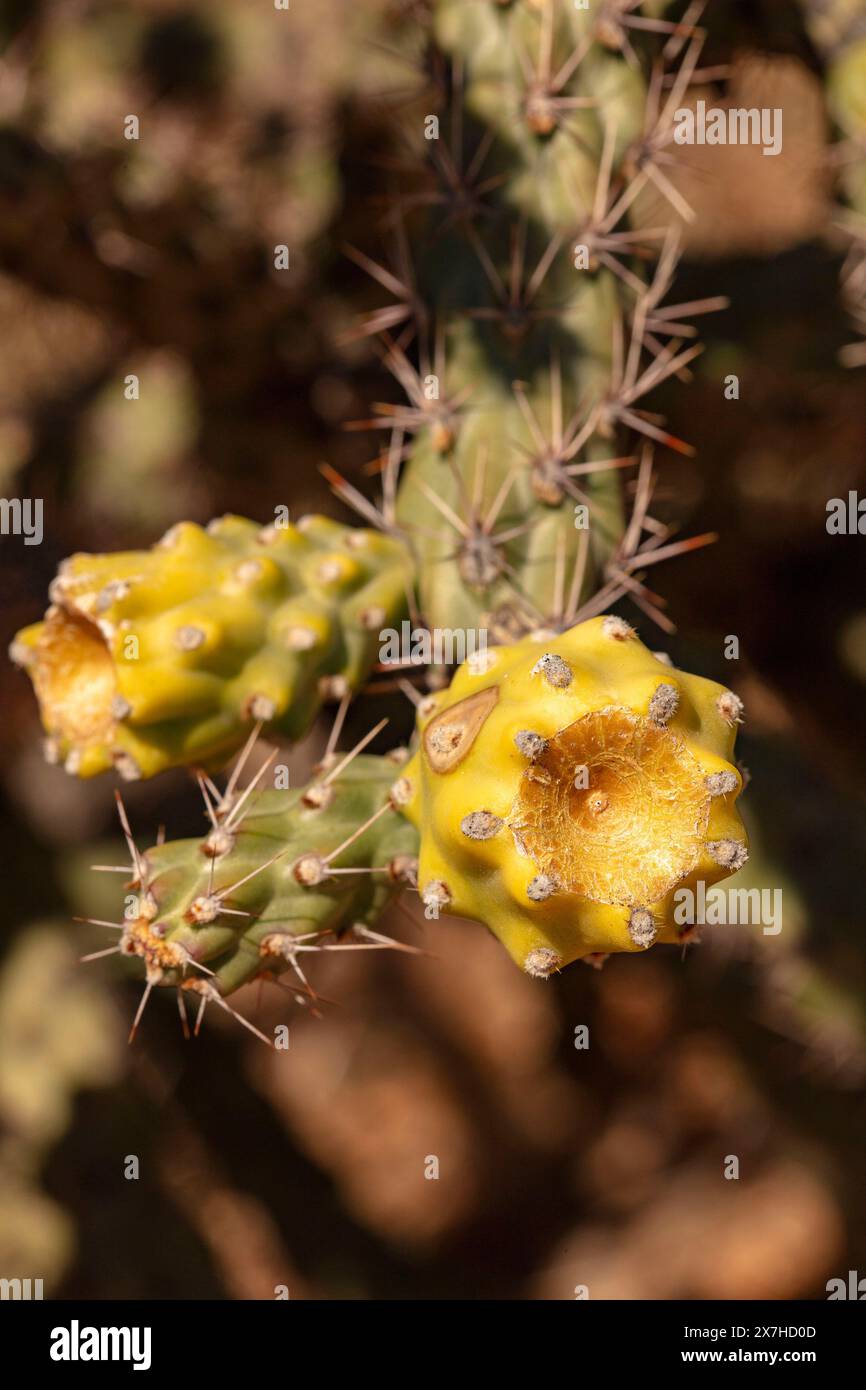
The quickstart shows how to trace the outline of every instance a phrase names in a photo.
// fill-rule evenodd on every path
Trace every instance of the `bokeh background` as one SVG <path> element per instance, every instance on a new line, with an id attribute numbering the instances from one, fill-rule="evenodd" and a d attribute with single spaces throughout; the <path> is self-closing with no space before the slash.
<path id="1" fill-rule="evenodd" d="M 671 656 L 736 688 L 749 711 L 740 752 L 753 777 L 745 803 L 755 850 L 739 883 L 783 888 L 784 931 L 772 938 L 753 928 L 706 929 L 701 947 L 614 959 L 599 973 L 579 965 L 544 986 L 521 976 L 479 925 L 420 922 L 411 901 L 384 928 L 430 954 L 326 957 L 313 974 L 328 1003 L 318 1019 L 278 992 L 246 991 L 237 1003 L 264 1028 L 290 1021 L 291 1051 L 272 1054 L 211 1009 L 203 1038 L 185 1044 L 171 998 L 153 1001 L 134 1047 L 124 1041 L 141 980 L 115 963 L 77 964 L 106 934 L 72 923 L 73 914 L 117 918 L 118 881 L 87 866 L 118 860 L 111 781 L 81 784 L 45 764 L 29 682 L 0 665 L 0 1275 L 43 1277 L 50 1294 L 88 1298 L 270 1298 L 281 1284 L 296 1298 L 571 1298 L 582 1283 L 594 1298 L 824 1298 L 826 1279 L 866 1267 L 866 958 L 864 954 L 866 593 L 862 537 L 827 536 L 826 500 L 866 487 L 865 377 L 837 360 L 851 336 L 835 283 L 844 250 L 833 228 L 832 168 L 820 66 L 795 4 L 710 2 L 707 62 L 730 65 L 718 94 L 736 104 L 783 107 L 784 152 L 773 160 L 750 148 L 692 152 L 678 176 L 698 212 L 672 299 L 729 294 L 733 307 L 704 321 L 707 350 L 688 386 L 671 382 L 658 399 L 676 432 L 697 446 L 698 460 L 660 459 L 663 494 L 691 531 L 719 530 L 720 542 L 653 575 L 680 625 Z M 0 10 L 0 492 L 46 501 L 43 545 L 0 538 L 3 638 L 40 615 L 55 566 L 70 551 L 148 545 L 174 521 L 237 511 L 265 521 L 278 503 L 348 518 L 316 471 L 324 459 L 367 489 L 376 443 L 344 426 L 396 392 L 370 343 L 345 334 L 378 293 L 341 247 L 378 251 L 389 190 L 404 176 L 406 104 L 423 85 L 417 6 L 374 0 L 321 0 L 280 13 L 266 0 L 5 0 Z M 126 789 L 139 842 L 199 832 L 202 806 L 184 773 Z M 288 761 L 298 777 L 311 766 L 327 735 L 326 723 Z M 384 704 L 357 700 L 346 738 L 365 732 Z M 411 729 L 408 703 L 388 700 L 390 743 Z M 128 373 L 141 377 L 141 399 L 131 408 L 121 388 Z M 290 271 L 272 270 L 276 243 L 291 247 Z M 726 401 L 720 382 L 736 372 L 741 399 Z M 129 113 L 140 117 L 139 141 L 120 136 Z M 723 639 L 740 638 L 740 661 L 725 661 Z M 740 1157 L 740 1180 L 723 1179 L 726 1156 Z M 126 1156 L 139 1156 L 140 1179 L 124 1179 Z M 424 1179 L 426 1156 L 439 1157 L 439 1180 Z M 589 1025 L 590 1049 L 573 1046 L 579 1024 Z"/>

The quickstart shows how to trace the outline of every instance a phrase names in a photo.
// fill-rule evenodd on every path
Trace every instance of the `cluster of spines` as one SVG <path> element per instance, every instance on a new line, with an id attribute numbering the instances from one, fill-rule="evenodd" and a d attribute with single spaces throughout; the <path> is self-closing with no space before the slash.
<path id="1" fill-rule="evenodd" d="M 146 984 L 129 1037 L 134 1037 L 151 992 L 157 986 L 175 987 L 185 1033 L 189 1033 L 186 1000 L 194 995 L 198 1005 L 195 1033 L 210 1002 L 235 1014 L 225 997 L 253 979 L 275 980 L 289 969 L 297 979 L 291 993 L 308 1003 L 317 999 L 300 962 L 306 953 L 352 949 L 407 948 L 376 931 L 373 925 L 396 891 L 417 881 L 416 834 L 395 808 L 399 799 L 398 770 L 406 751 L 396 750 L 386 758 L 363 755 L 363 750 L 382 727 L 380 723 L 346 756 L 328 749 L 315 777 L 304 789 L 279 791 L 265 786 L 274 755 L 267 757 L 242 789 L 239 781 L 257 743 L 257 732 L 250 737 L 222 793 L 203 773 L 199 778 L 210 828 L 204 839 L 160 844 L 143 854 L 136 845 L 122 799 L 117 795 L 119 816 L 131 863 L 95 866 L 98 870 L 126 874 L 133 901 L 126 921 L 93 923 L 119 932 L 118 943 L 84 958 L 88 961 L 119 953 L 142 960 Z M 264 1036 L 243 1017 L 235 1015 L 256 1034 Z"/>
<path id="2" fill-rule="evenodd" d="M 675 111 L 696 74 L 703 37 L 699 2 L 678 22 L 643 14 L 641 4 L 610 1 L 585 12 L 548 0 L 538 4 L 440 1 L 433 7 L 434 33 L 448 58 L 447 77 L 436 85 L 443 129 L 424 142 L 433 172 L 432 186 L 395 192 L 387 218 L 397 242 L 392 266 L 352 249 L 351 255 L 396 301 L 366 316 L 357 333 L 384 339 L 383 360 L 407 394 L 407 406 L 384 406 L 357 427 L 388 431 L 392 442 L 380 460 L 384 481 L 381 510 L 329 468 L 333 489 L 371 523 L 408 538 L 418 559 L 421 614 L 433 626 L 486 627 L 516 636 L 541 625 L 566 628 L 628 595 L 670 631 L 671 625 L 637 571 L 712 538 L 674 543 L 648 512 L 654 443 L 693 453 L 641 405 L 645 396 L 671 377 L 686 378 L 699 351 L 690 317 L 724 307 L 721 298 L 663 306 L 679 257 L 676 231 L 622 225 L 643 192 L 653 189 L 680 219 L 693 214 L 669 176 Z M 633 43 L 646 36 L 663 38 L 663 51 L 645 88 Z M 637 467 L 634 510 L 626 521 L 617 477 Z M 660 259 L 649 284 L 639 271 L 659 243 Z M 589 529 L 575 523 L 576 507 L 589 511 Z M 637 452 L 625 442 L 629 435 L 644 442 Z M 418 229 L 412 256 L 407 228 Z M 418 524 L 419 505 L 431 520 Z"/>

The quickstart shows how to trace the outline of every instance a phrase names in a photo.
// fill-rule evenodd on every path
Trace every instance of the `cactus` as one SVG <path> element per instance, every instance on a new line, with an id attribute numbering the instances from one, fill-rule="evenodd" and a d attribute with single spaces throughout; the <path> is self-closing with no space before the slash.
<path id="1" fill-rule="evenodd" d="M 32 676 L 48 738 L 46 752 L 50 760 L 62 759 L 67 771 L 86 778 L 113 766 L 130 781 L 179 764 L 220 765 L 238 749 L 256 722 L 294 740 L 306 731 L 325 698 L 341 698 L 362 682 L 377 659 L 381 626 L 403 617 L 409 576 L 403 547 L 378 533 L 342 527 L 325 518 L 305 517 L 298 526 L 260 528 L 239 517 L 223 517 L 205 530 L 189 522 L 175 527 L 150 551 L 101 556 L 77 555 L 66 561 L 51 588 L 52 604 L 44 620 L 18 633 L 11 654 Z"/>
<path id="2" fill-rule="evenodd" d="M 121 1060 L 116 1016 L 101 987 L 77 972 L 74 948 L 61 924 L 35 923 L 24 929 L 16 938 L 0 967 L 0 1279 L 42 1278 L 47 1289 L 55 1287 L 71 1257 L 75 1242 L 74 1221 L 41 1189 L 40 1174 L 49 1153 L 70 1126 L 77 1091 L 110 1085 L 119 1078 Z"/>
<path id="3" fill-rule="evenodd" d="M 77 973 L 74 950 L 59 925 L 36 924 L 24 931 L 11 948 L 0 973 L 0 1115 L 4 1131 L 32 1148 L 46 1148 L 68 1128 L 75 1091 L 90 1086 L 105 1085 L 116 1079 L 119 1058 L 114 1046 L 115 1026 L 111 1008 L 96 984 Z"/>
<path id="4" fill-rule="evenodd" d="M 674 109 L 694 72 L 701 40 L 693 26 L 638 16 L 636 5 L 603 4 L 595 14 L 569 4 L 491 3 L 442 0 L 434 7 L 434 35 L 451 64 L 447 111 L 416 122 L 439 186 L 395 194 L 391 217 L 398 247 L 393 269 L 352 249 L 353 258 L 398 300 L 369 315 L 360 333 L 386 332 L 385 364 L 409 395 L 407 407 L 386 406 L 359 427 L 397 431 L 396 461 L 407 435 L 413 439 L 381 524 L 408 532 L 417 560 L 420 609 L 429 625 L 523 633 L 554 613 L 563 568 L 580 567 L 570 621 L 615 567 L 626 523 L 620 476 L 638 461 L 624 434 L 693 452 L 643 409 L 642 398 L 663 380 L 682 375 L 701 348 L 682 345 L 695 331 L 683 318 L 721 306 L 721 300 L 658 309 L 677 261 L 677 235 L 660 228 L 628 230 L 627 212 L 647 186 L 659 187 L 679 210 L 684 203 L 660 167 Z M 688 47 L 669 94 L 661 100 L 662 67 L 645 83 L 629 37 L 641 29 L 660 30 L 678 50 Z M 664 242 L 657 275 L 648 286 L 639 269 Z M 330 470 L 337 494 L 357 506 L 357 494 Z M 407 357 L 406 341 L 418 339 L 417 365 Z"/>
<path id="5" fill-rule="evenodd" d="M 350 530 L 318 517 L 281 532 L 229 517 L 207 531 L 182 525 L 150 554 L 73 558 L 56 579 L 46 621 L 21 633 L 12 650 L 33 676 L 53 754 L 81 776 L 115 765 L 123 775 L 149 775 L 182 762 L 213 771 L 248 738 L 242 767 L 258 731 L 296 739 L 307 730 L 324 696 L 355 693 L 375 662 L 380 633 L 408 612 L 431 629 L 489 630 L 493 636 L 436 696 L 419 696 L 419 743 L 401 776 L 391 762 L 355 752 L 300 791 L 261 790 L 262 770 L 242 793 L 236 767 L 223 794 L 201 773 L 211 827 L 205 840 L 161 844 L 140 855 L 122 809 L 134 903 L 114 951 L 142 959 L 147 983 L 133 1031 L 155 984 L 176 987 L 185 1025 L 187 996 L 219 1003 L 249 979 L 292 971 L 304 991 L 303 951 L 394 945 L 371 926 L 398 888 L 413 884 L 418 838 L 426 915 L 448 908 L 487 923 L 528 973 L 544 977 L 567 962 L 683 939 L 671 912 L 675 889 L 735 872 L 748 852 L 735 803 L 743 782 L 730 761 L 741 705 L 733 692 L 671 668 L 644 648 L 624 619 L 600 615 L 626 596 L 668 633 L 674 626 L 645 580 L 651 566 L 712 541 L 711 534 L 683 540 L 652 514 L 654 445 L 694 452 L 645 407 L 645 396 L 687 370 L 700 351 L 689 318 L 722 307 L 722 299 L 664 305 L 678 259 L 678 234 L 665 227 L 629 229 L 628 214 L 651 189 L 681 218 L 693 215 L 667 173 L 674 114 L 697 70 L 702 40 L 694 4 L 680 22 L 634 0 L 605 0 L 586 10 L 557 0 L 436 0 L 432 8 L 434 114 L 422 109 L 416 124 L 435 176 L 433 185 L 407 182 L 391 200 L 386 219 L 397 251 L 389 264 L 352 247 L 348 254 L 394 301 L 367 314 L 349 336 L 380 339 L 384 364 L 408 395 L 406 404 L 384 404 L 353 427 L 387 432 L 380 506 L 329 467 L 331 487 L 376 530 Z M 133 636 L 141 649 L 127 661 L 123 643 Z"/>
<path id="6" fill-rule="evenodd" d="M 117 924 L 119 943 L 87 959 L 118 953 L 142 959 L 147 983 L 131 1036 L 155 985 L 175 987 L 185 1029 L 188 997 L 195 996 L 200 1019 L 209 1001 L 231 1010 L 224 998 L 251 980 L 295 972 L 295 995 L 313 997 L 301 964 L 305 952 L 397 946 L 372 926 L 400 888 L 418 886 L 429 917 L 447 909 L 486 923 L 527 973 L 545 977 L 570 962 L 689 938 L 674 918 L 675 891 L 715 882 L 740 868 L 747 858 L 746 836 L 735 804 L 743 781 L 730 759 L 743 706 L 734 692 L 678 670 L 646 649 L 623 619 L 608 615 L 558 634 L 536 635 L 474 656 L 457 671 L 449 688 L 419 705 L 420 744 L 407 766 L 403 749 L 383 758 L 360 754 L 381 724 L 342 760 L 330 753 L 309 785 L 292 791 L 260 790 L 274 752 L 242 791 L 239 780 L 255 739 L 251 738 L 223 793 L 201 778 L 210 828 L 201 840 L 169 842 L 140 853 L 118 797 L 130 858 L 131 911 Z"/>
<path id="7" fill-rule="evenodd" d="M 461 666 L 447 691 L 429 698 L 420 717 L 421 745 L 404 773 L 412 789 L 406 812 L 421 833 L 419 884 L 424 904 L 487 922 L 517 963 L 533 975 L 544 976 L 579 957 L 646 949 L 656 940 L 672 942 L 683 937 L 674 917 L 674 890 L 710 884 L 739 868 L 747 856 L 745 834 L 735 803 L 743 783 L 730 759 L 741 709 L 737 696 L 712 682 L 673 669 L 645 648 L 627 623 L 613 616 L 593 619 L 562 634 L 528 638 Z"/>
<path id="8" fill-rule="evenodd" d="M 89 958 L 118 953 L 141 959 L 147 985 L 130 1035 L 131 1039 L 154 985 L 175 986 L 185 1028 L 187 998 L 193 997 L 200 1011 L 195 1031 L 209 1001 L 226 1008 L 224 997 L 257 976 L 275 978 L 291 967 L 302 991 L 308 989 L 302 963 L 305 953 L 391 944 L 371 927 L 401 884 L 414 881 L 416 835 L 395 807 L 394 785 L 401 756 L 375 757 L 355 752 L 335 763 L 331 758 L 305 789 L 257 790 L 273 754 L 243 791 L 239 787 L 242 757 L 222 795 L 203 783 L 210 828 L 204 838 L 171 842 L 138 852 L 122 803 L 118 802 L 131 861 L 128 867 L 131 898 L 124 922 L 108 925 L 120 932 L 119 943 Z M 344 939 L 354 929 L 352 943 Z"/>
<path id="9" fill-rule="evenodd" d="M 841 294 L 853 324 L 864 340 L 845 346 L 840 354 L 841 361 L 848 366 L 866 365 L 866 18 L 859 0 L 803 0 L 805 18 L 811 35 L 824 61 L 828 112 L 840 136 L 834 152 L 840 194 L 846 206 L 838 221 L 848 239 L 849 247 L 841 272 Z"/>

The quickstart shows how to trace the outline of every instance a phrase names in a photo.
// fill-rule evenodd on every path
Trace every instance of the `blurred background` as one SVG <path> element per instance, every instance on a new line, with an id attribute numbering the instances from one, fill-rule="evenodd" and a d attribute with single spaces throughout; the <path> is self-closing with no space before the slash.
<path id="1" fill-rule="evenodd" d="M 755 848 L 738 884 L 783 888 L 785 929 L 775 938 L 750 927 L 706 928 L 701 946 L 612 959 L 600 973 L 578 964 L 548 985 L 524 979 L 480 925 L 423 921 L 410 901 L 383 928 L 431 954 L 326 957 L 312 981 L 329 1002 L 318 1019 L 277 991 L 245 990 L 237 1005 L 263 1028 L 290 1021 L 291 1051 L 272 1054 L 212 1009 L 199 1042 L 184 1043 L 172 999 L 154 1000 L 134 1048 L 124 1041 L 142 981 L 111 961 L 77 965 L 106 935 L 72 923 L 73 914 L 117 919 L 118 880 L 88 871 L 117 853 L 111 779 L 81 784 L 43 763 L 34 701 L 24 675 L 0 665 L 0 1276 L 44 1277 L 47 1294 L 87 1298 L 271 1298 L 280 1284 L 295 1298 L 570 1298 L 581 1284 L 596 1298 L 824 1298 L 826 1279 L 866 1268 L 866 968 L 862 879 L 866 855 L 866 589 L 860 536 L 827 536 L 826 500 L 866 488 L 865 375 L 837 361 L 852 332 L 836 293 L 843 248 L 832 233 L 830 133 L 819 65 L 795 4 L 710 2 L 706 62 L 731 66 L 719 92 L 734 104 L 784 109 L 784 151 L 771 160 L 752 147 L 714 150 L 711 173 L 695 148 L 677 176 L 699 214 L 671 300 L 729 294 L 732 307 L 703 321 L 706 350 L 689 385 L 672 382 L 658 396 L 674 432 L 697 446 L 697 460 L 660 457 L 661 491 L 689 531 L 719 530 L 719 544 L 654 572 L 680 628 L 673 639 L 640 634 L 681 663 L 732 686 L 747 703 L 740 755 L 753 776 L 744 804 Z M 277 14 L 269 0 L 0 0 L 0 492 L 46 501 L 42 546 L 0 538 L 3 639 L 41 614 L 54 568 L 68 552 L 148 546 L 173 521 L 237 511 L 265 522 L 279 503 L 349 519 L 316 471 L 325 459 L 365 489 L 376 443 L 344 426 L 397 394 L 371 344 L 345 334 L 379 294 L 341 249 L 347 242 L 378 254 L 385 197 L 401 169 L 400 111 L 422 84 L 419 6 L 376 0 L 321 0 Z M 201 831 L 199 793 L 182 773 L 124 791 L 139 844 Z M 288 758 L 294 777 L 307 772 L 328 733 L 325 725 Z M 345 739 L 365 733 L 383 701 L 357 700 Z M 387 747 L 411 729 L 409 704 L 394 698 Z M 142 382 L 134 411 L 122 399 L 129 373 Z M 290 271 L 272 269 L 278 243 L 291 248 Z M 127 115 L 139 116 L 141 139 L 120 138 Z M 725 661 L 724 637 L 740 637 L 740 661 Z M 739 375 L 740 400 L 723 398 L 726 374 Z M 723 1179 L 727 1155 L 739 1156 L 740 1180 Z M 139 1180 L 123 1177 L 127 1155 L 139 1157 Z M 589 1026 L 590 1049 L 574 1048 L 577 1026 Z M 430 1155 L 439 1158 L 438 1181 L 423 1176 Z"/>

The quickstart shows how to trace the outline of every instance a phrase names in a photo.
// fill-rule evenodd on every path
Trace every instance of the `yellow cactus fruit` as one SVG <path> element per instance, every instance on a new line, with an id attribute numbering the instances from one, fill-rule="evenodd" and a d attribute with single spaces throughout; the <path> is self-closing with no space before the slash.
<path id="1" fill-rule="evenodd" d="M 114 766 L 126 778 L 148 777 L 172 765 L 217 763 L 233 753 L 259 721 L 279 737 L 301 737 L 326 698 L 338 698 L 359 687 L 378 658 L 381 629 L 403 620 L 410 577 L 407 553 L 399 542 L 373 531 L 344 527 L 324 517 L 303 517 L 297 525 L 263 527 L 229 515 L 203 528 L 190 522 L 175 526 L 149 551 L 99 555 L 78 554 L 65 561 L 50 588 L 51 603 L 44 620 L 18 633 L 10 654 L 31 675 L 47 736 L 46 755 L 85 778 Z"/>
<path id="2" fill-rule="evenodd" d="M 680 890 L 711 884 L 737 870 L 747 859 L 746 835 L 735 803 L 743 780 L 730 759 L 743 706 L 736 695 L 716 683 L 675 669 L 648 650 L 625 621 L 611 616 L 590 620 L 561 634 L 537 635 L 469 657 L 448 687 L 419 706 L 420 746 L 405 770 L 404 812 L 420 831 L 419 887 L 428 917 L 444 910 L 486 923 L 526 972 L 541 977 L 576 959 L 686 939 Z"/>

